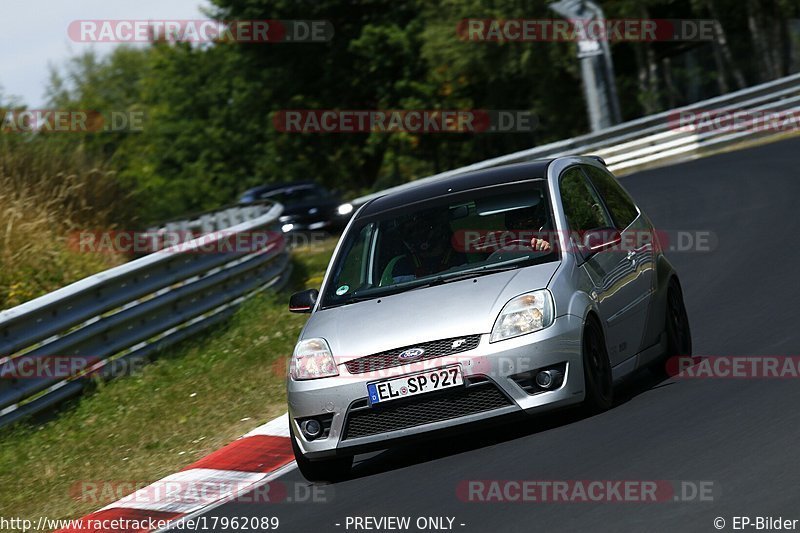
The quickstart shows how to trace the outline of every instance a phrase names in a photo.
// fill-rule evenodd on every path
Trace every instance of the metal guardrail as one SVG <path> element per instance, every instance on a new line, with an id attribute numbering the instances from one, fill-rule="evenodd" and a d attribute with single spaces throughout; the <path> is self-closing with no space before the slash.
<path id="1" fill-rule="evenodd" d="M 80 392 L 97 375 L 108 378 L 124 373 L 156 352 L 227 318 L 243 300 L 261 290 L 281 287 L 291 274 L 291 266 L 285 240 L 280 230 L 271 230 L 284 208 L 276 203 L 259 216 L 217 232 L 151 254 L 89 277 L 0 313 L 0 427 L 30 414 L 40 412 Z M 243 240 L 251 244 L 230 250 L 229 241 L 254 235 L 259 237 Z M 64 368 L 63 360 L 77 362 Z"/>
<path id="2" fill-rule="evenodd" d="M 256 219 L 269 212 L 274 203 L 266 201 L 263 201 L 244 206 L 240 205 L 231 206 L 216 210 L 194 214 L 182 219 L 165 222 L 158 226 L 151 227 L 146 230 L 146 234 L 152 236 L 152 250 L 156 249 L 166 240 L 158 237 L 166 234 L 169 238 L 165 239 L 176 244 L 186 242 L 197 236 L 228 229 L 238 224 Z"/>
<path id="3" fill-rule="evenodd" d="M 693 124 L 680 128 L 676 126 L 675 118 L 684 112 L 720 111 L 724 110 L 754 112 L 797 112 L 800 119 L 800 73 L 790 76 L 664 112 L 644 117 L 595 132 L 486 160 L 417 180 L 355 199 L 351 203 L 358 205 L 391 192 L 398 192 L 426 182 L 469 172 L 513 163 L 578 154 L 591 154 L 603 157 L 611 170 L 616 172 L 668 159 L 690 155 L 708 149 L 718 149 L 730 144 L 777 134 L 768 130 L 710 128 L 707 132 Z M 795 124 L 796 128 L 800 129 L 800 124 Z"/>

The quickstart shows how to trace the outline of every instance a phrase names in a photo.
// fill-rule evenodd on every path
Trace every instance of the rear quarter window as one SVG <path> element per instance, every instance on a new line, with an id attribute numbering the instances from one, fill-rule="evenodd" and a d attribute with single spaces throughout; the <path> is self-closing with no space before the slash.
<path id="1" fill-rule="evenodd" d="M 584 166 L 583 169 L 598 192 L 601 196 L 614 221 L 616 227 L 621 230 L 627 228 L 638 216 L 638 211 L 633 201 L 613 176 L 603 170 L 589 166 Z"/>
<path id="2" fill-rule="evenodd" d="M 590 186 L 585 176 L 576 166 L 564 172 L 560 179 L 560 191 L 564 212 L 571 230 L 583 233 L 592 230 L 611 227 L 612 223 L 603 207 L 597 194 Z"/>

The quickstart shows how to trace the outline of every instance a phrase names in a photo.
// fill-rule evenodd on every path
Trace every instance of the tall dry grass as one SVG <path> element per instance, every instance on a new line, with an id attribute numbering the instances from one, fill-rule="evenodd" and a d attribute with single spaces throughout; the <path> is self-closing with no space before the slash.
<path id="1" fill-rule="evenodd" d="M 78 141 L 55 137 L 27 137 L 0 133 L 0 309 L 8 308 L 87 276 L 120 263 L 125 259 L 121 256 L 81 253 L 69 246 L 68 239 L 70 233 L 82 229 L 110 229 L 130 221 L 129 197 L 116 182 L 114 173 L 83 152 Z"/>

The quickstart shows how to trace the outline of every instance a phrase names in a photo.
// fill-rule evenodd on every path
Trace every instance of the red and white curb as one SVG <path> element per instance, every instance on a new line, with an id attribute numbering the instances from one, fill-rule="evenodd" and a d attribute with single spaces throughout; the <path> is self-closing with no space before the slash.
<path id="1" fill-rule="evenodd" d="M 64 533 L 91 532 L 139 533 L 156 530 L 147 525 L 168 522 L 174 523 L 180 519 L 211 508 L 238 497 L 251 490 L 268 483 L 296 466 L 290 442 L 288 413 L 277 418 L 251 431 L 232 443 L 186 467 L 179 472 L 166 477 L 132 493 L 113 503 L 80 519 L 82 523 L 59 531 Z M 266 499 L 270 497 L 266 492 L 260 496 Z"/>

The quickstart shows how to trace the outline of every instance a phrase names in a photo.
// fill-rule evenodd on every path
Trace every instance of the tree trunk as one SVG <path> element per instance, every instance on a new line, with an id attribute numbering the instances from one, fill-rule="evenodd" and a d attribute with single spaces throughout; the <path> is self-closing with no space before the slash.
<path id="1" fill-rule="evenodd" d="M 647 42 L 643 42 L 634 44 L 635 55 L 637 64 L 637 80 L 639 95 L 639 100 L 642 110 L 645 115 L 652 114 L 658 111 L 659 107 L 658 90 L 658 67 L 652 47 L 651 43 Z M 642 7 L 639 12 L 639 16 L 644 20 L 649 19 L 649 13 L 647 9 Z"/>
<path id="2" fill-rule="evenodd" d="M 665 57 L 662 61 L 662 70 L 666 89 L 667 105 L 669 109 L 673 109 L 677 107 L 681 104 L 680 99 L 680 94 L 674 84 L 672 73 L 672 65 L 671 58 Z"/>
<path id="3" fill-rule="evenodd" d="M 715 37 L 714 44 L 715 60 L 719 61 L 716 56 L 720 55 L 729 68 L 734 81 L 737 88 L 742 89 L 747 86 L 746 81 L 741 70 L 734 61 L 727 39 L 726 33 L 721 23 L 717 11 L 715 0 L 707 0 L 706 5 L 712 19 L 716 21 L 715 26 Z M 721 77 L 724 76 L 724 70 L 720 70 Z"/>
<path id="4" fill-rule="evenodd" d="M 720 48 L 719 43 L 715 40 L 712 44 L 713 48 L 713 55 L 717 71 L 716 80 L 720 94 L 725 94 L 729 92 L 729 89 L 726 77 L 726 71 Z"/>
<path id="5" fill-rule="evenodd" d="M 763 14 L 762 6 L 758 0 L 747 0 L 748 20 L 748 27 L 750 31 L 756 55 L 756 61 L 759 66 L 759 72 L 761 81 L 768 81 L 778 77 L 772 58 L 767 40 L 762 26 Z"/>
<path id="6" fill-rule="evenodd" d="M 789 65 L 789 53 L 788 55 L 789 42 L 788 19 L 791 14 L 783 12 L 778 2 L 771 0 L 769 18 L 767 21 L 769 45 L 776 76 L 780 77 L 788 75 Z"/>

